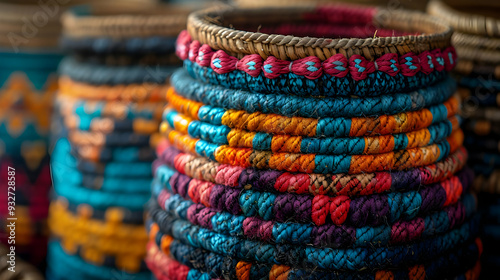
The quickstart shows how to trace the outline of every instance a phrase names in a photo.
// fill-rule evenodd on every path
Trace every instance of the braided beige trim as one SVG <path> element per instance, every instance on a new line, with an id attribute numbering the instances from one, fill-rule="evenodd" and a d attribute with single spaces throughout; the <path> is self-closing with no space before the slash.
<path id="1" fill-rule="evenodd" d="M 31 52 L 42 51 L 50 51 L 54 52 L 57 50 L 58 38 L 56 37 L 43 37 L 39 38 L 38 36 L 36 37 L 28 40 L 26 44 L 21 45 L 19 49 L 23 51 Z M 0 39 L 0 47 L 9 48 L 11 47 L 11 42 L 5 37 L 1 38 Z"/>
<path id="2" fill-rule="evenodd" d="M 28 17 L 32 16 L 37 12 L 41 10 L 43 11 L 41 7 L 37 5 L 36 1 L 33 3 L 22 1 L 19 3 L 16 1 L 3 1 L 0 4 L 0 20 L 3 22 L 11 22 L 18 23 L 22 24 L 22 17 Z M 58 24 L 58 16 L 53 17 L 49 17 L 49 24 Z"/>
<path id="3" fill-rule="evenodd" d="M 302 5 L 290 7 L 238 8 L 209 9 L 193 13 L 188 17 L 188 30 L 193 39 L 209 45 L 214 49 L 221 49 L 236 57 L 241 57 L 248 54 L 258 54 L 265 58 L 272 56 L 285 60 L 293 60 L 311 56 L 316 56 L 323 60 L 335 54 L 340 53 L 349 56 L 356 54 L 362 54 L 368 58 L 374 58 L 389 52 L 394 53 L 405 54 L 411 51 L 417 53 L 437 48 L 444 48 L 450 45 L 451 28 L 441 23 L 436 19 L 417 12 L 401 11 L 389 14 L 388 10 L 379 9 L 374 19 L 374 25 L 384 27 L 413 32 L 418 32 L 424 34 L 416 36 L 412 35 L 404 36 L 364 38 L 343 38 L 339 39 L 329 38 L 300 37 L 244 31 L 232 29 L 222 25 L 221 20 L 228 24 L 259 24 L 262 19 L 267 23 L 277 23 L 294 18 L 300 19 L 302 14 L 313 11 L 315 7 Z"/>
<path id="4" fill-rule="evenodd" d="M 48 13 L 44 4 L 47 3 L 57 3 L 57 11 L 56 15 L 48 14 L 48 25 L 60 26 L 60 16 L 67 8 L 72 6 L 86 4 L 104 3 L 111 5 L 115 2 L 114 6 L 117 7 L 124 5 L 122 3 L 128 4 L 133 3 L 140 4 L 145 3 L 146 5 L 154 2 L 154 0 L 120 0 L 117 4 L 115 0 L 71 0 L 48 2 L 50 1 L 26 0 L 2 0 L 0 3 L 0 22 L 12 22 L 18 24 L 24 23 L 22 20 L 23 17 L 30 19 L 38 12 Z M 64 2 L 61 4 L 58 2 Z M 51 8 L 53 6 L 47 6 Z"/>
<path id="5" fill-rule="evenodd" d="M 500 51 L 500 38 L 491 38 L 477 35 L 473 35 L 457 32 L 455 32 L 452 37 L 453 45 L 457 48 L 464 46 L 478 48 L 482 48 L 492 50 L 496 50 Z"/>
<path id="6" fill-rule="evenodd" d="M 466 46 L 456 47 L 457 56 L 462 59 L 469 61 L 482 63 L 489 64 L 500 64 L 500 52 L 498 51 L 489 50 L 483 49 L 479 50 L 479 48 Z"/>
<path id="7" fill-rule="evenodd" d="M 437 0 L 433 0 L 428 4 L 427 12 L 433 15 L 438 16 L 443 19 L 458 31 L 478 35 L 496 37 L 500 37 L 500 14 L 496 14 L 496 18 L 474 13 L 478 8 L 491 7 L 491 12 L 498 11 L 500 6 L 498 2 L 485 0 L 486 1 L 477 0 L 473 2 L 451 0 L 445 1 Z M 472 11 L 470 12 L 462 12 L 462 10 Z"/>
<path id="8" fill-rule="evenodd" d="M 65 36 L 76 38 L 79 37 L 100 37 L 104 36 L 117 38 L 130 37 L 165 36 L 176 36 L 186 25 L 186 18 L 191 9 L 164 5 L 150 5 L 142 3 L 139 8 L 135 4 L 129 3 L 132 5 L 123 5 L 118 9 L 112 6 L 100 5 L 98 10 L 96 5 L 93 10 L 100 11 L 89 16 L 79 16 L 71 11 L 66 12 L 62 17 L 62 21 L 64 29 L 63 32 Z"/>
<path id="9" fill-rule="evenodd" d="M 59 36 L 61 28 L 59 22 L 59 12 L 55 15 L 51 16 L 39 6 L 34 3 L 28 3 L 26 0 L 19 3 L 12 1 L 0 3 L 0 34 L 3 34 L 0 38 L 0 46 L 5 47 L 11 47 L 19 41 L 22 41 L 21 48 L 52 48 L 57 46 Z M 34 17 L 42 21 L 46 20 L 45 25 L 36 24 L 33 19 Z M 60 6 L 58 9 L 61 10 Z"/>

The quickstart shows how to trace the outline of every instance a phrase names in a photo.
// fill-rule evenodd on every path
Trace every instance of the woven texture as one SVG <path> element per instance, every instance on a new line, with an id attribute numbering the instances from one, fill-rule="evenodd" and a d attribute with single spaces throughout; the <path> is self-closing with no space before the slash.
<path id="1" fill-rule="evenodd" d="M 175 68 L 180 66 L 180 60 L 166 59 L 157 61 L 143 58 L 160 56 L 164 57 L 175 57 L 174 43 L 181 26 L 185 24 L 186 11 L 165 17 L 161 12 L 176 7 L 162 6 L 151 6 L 149 0 L 139 6 L 126 1 L 114 6 L 107 3 L 85 7 L 75 7 L 63 15 L 63 36 L 62 45 L 71 53 L 60 65 L 60 90 L 55 99 L 52 127 L 52 145 L 51 164 L 55 195 L 50 207 L 49 227 L 53 236 L 49 246 L 47 278 L 55 279 L 150 279 L 151 275 L 144 261 L 148 238 L 144 225 L 144 205 L 150 198 L 150 186 L 152 178 L 151 165 L 155 157 L 155 147 L 159 140 L 158 129 L 162 116 L 168 79 Z M 165 49 L 159 47 L 165 42 L 171 46 Z"/>
<path id="2" fill-rule="evenodd" d="M 317 6 L 311 5 L 280 8 L 269 7 L 257 9 L 214 9 L 196 12 L 191 14 L 188 20 L 188 30 L 193 39 L 214 49 L 224 50 L 230 55 L 236 55 L 240 58 L 246 55 L 258 54 L 265 59 L 270 56 L 283 60 L 296 60 L 311 56 L 316 56 L 322 61 L 339 53 L 347 56 L 360 55 L 372 60 L 388 53 L 405 55 L 411 52 L 418 54 L 427 51 L 449 47 L 449 40 L 452 32 L 450 28 L 436 20 L 418 13 L 404 12 L 394 14 L 390 17 L 386 17 L 386 10 L 380 8 L 352 6 L 340 4 L 328 6 Z M 296 25 L 287 30 L 296 34 L 273 32 L 290 23 L 289 18 L 294 18 Z M 303 25 L 313 27 L 303 33 L 303 37 L 297 36 L 294 28 Z M 388 32 L 379 37 L 374 36 L 373 31 L 378 28 L 384 29 Z M 257 30 L 259 25 L 269 28 L 271 32 L 251 32 L 246 30 Z M 182 47 L 177 49 L 181 57 L 188 53 L 188 49 Z M 321 23 L 325 23 L 326 28 L 317 28 Z M 313 30 L 326 30 L 326 32 L 317 31 L 307 32 Z M 235 26 L 240 28 L 231 28 Z"/>
<path id="3" fill-rule="evenodd" d="M 48 198 L 51 187 L 50 171 L 48 154 L 50 121 L 50 113 L 52 109 L 52 100 L 57 89 L 56 68 L 62 56 L 58 53 L 37 48 L 16 52 L 11 48 L 4 48 L 0 53 L 0 59 L 3 63 L 0 67 L 0 167 L 2 171 L 0 178 L 0 185 L 3 191 L 0 195 L 0 200 L 5 206 L 0 211 L 0 219 L 7 222 L 7 218 L 16 218 L 16 255 L 40 269 L 43 269 L 46 255 L 47 233 Z M 10 247 L 9 240 L 12 229 L 6 226 L 10 223 L 4 222 L 0 229 L 0 242 Z M 0 28 L 7 28 L 2 16 L 0 23 Z M 16 277 L 8 275 L 9 271 L 5 270 L 5 277 Z M 24 274 L 20 271 L 20 279 Z"/>
<path id="4" fill-rule="evenodd" d="M 4 0 L 0 5 L 0 32 L 5 35 L 0 38 L 0 46 L 8 48 L 21 49 L 39 49 L 52 50 L 57 48 L 59 39 L 62 29 L 60 19 L 62 14 L 71 7 L 81 5 L 85 10 L 85 5 L 98 3 L 112 9 L 119 7 L 110 0 L 83 0 L 61 1 L 52 2 L 52 1 L 41 2 L 33 0 L 15 1 L 17 0 Z M 150 6 L 155 1 L 149 0 L 123 0 L 120 4 L 121 8 L 136 9 L 139 7 Z"/>
<path id="5" fill-rule="evenodd" d="M 479 259 L 482 253 L 476 198 L 471 192 L 474 178 L 472 170 L 464 166 L 470 156 L 463 146 L 462 118 L 458 114 L 461 104 L 455 83 L 448 74 L 456 65 L 456 56 L 446 29 L 425 16 L 403 20 L 396 31 L 396 23 L 378 23 L 380 33 L 374 34 L 370 24 L 378 20 L 379 9 L 339 5 L 323 7 L 285 7 L 278 13 L 271 8 L 222 10 L 217 15 L 211 10 L 196 12 L 188 19 L 188 31 L 181 33 L 177 41 L 177 54 L 186 66 L 172 74 L 170 88 L 164 92 L 168 104 L 163 110 L 159 131 L 163 138 L 156 147 L 157 158 L 153 164 L 152 196 L 147 206 L 149 240 L 146 263 L 157 279 L 444 279 L 449 278 L 478 279 L 480 270 Z M 316 39 L 333 35 L 359 39 Z M 259 33 L 250 32 L 255 21 L 260 23 Z M 414 34 L 432 25 L 425 36 Z M 294 31 L 304 37 L 286 36 Z M 395 48 L 384 46 L 390 40 Z M 362 24 L 368 28 L 359 31 Z"/>
<path id="6" fill-rule="evenodd" d="M 63 56 L 58 44 L 61 33 L 60 15 L 71 6 L 85 4 L 99 1 L 87 0 L 63 1 L 39 1 L 29 0 L 19 1 L 8 0 L 0 2 L 0 60 L 2 64 L 0 68 L 0 164 L 2 171 L 0 185 L 4 191 L 0 196 L 0 200 L 7 207 L 2 207 L 0 218 L 3 222 L 9 217 L 16 218 L 16 239 L 15 247 L 16 257 L 31 263 L 41 270 L 45 271 L 48 232 L 47 223 L 50 193 L 52 185 L 50 172 L 49 147 L 51 116 L 55 94 L 58 89 L 57 68 Z M 2 266 L 0 279 L 39 279 L 37 275 L 30 276 L 31 269 L 16 259 L 16 273 L 12 273 Z M 9 246 L 14 244 L 8 243 L 11 231 L 6 227 L 8 223 L 3 223 L 0 230 L 1 242 Z M 126 0 L 119 5 L 138 5 L 149 1 Z M 6 205 L 13 206 L 10 210 Z M 113 2 L 105 0 L 100 2 Z"/>
<path id="7" fill-rule="evenodd" d="M 477 175 L 473 186 L 479 194 L 480 210 L 483 217 L 483 236 L 486 250 L 483 258 L 484 270 L 484 276 L 488 278 L 494 277 L 500 256 L 495 248 L 500 238 L 498 231 L 500 213 L 495 209 L 499 207 L 498 194 L 500 194 L 500 181 L 498 176 L 500 167 L 500 135 L 499 131 L 500 111 L 500 97 L 498 93 L 500 86 L 498 69 L 500 53 L 500 15 L 497 4 L 493 2 L 481 1 L 471 3 L 447 1 L 432 1 L 428 8 L 428 12 L 440 17 L 457 30 L 452 39 L 461 58 L 461 61 L 455 70 L 460 92 L 464 99 L 463 115 L 464 119 L 463 127 L 467 135 L 465 143 L 471 154 L 469 163 Z"/>

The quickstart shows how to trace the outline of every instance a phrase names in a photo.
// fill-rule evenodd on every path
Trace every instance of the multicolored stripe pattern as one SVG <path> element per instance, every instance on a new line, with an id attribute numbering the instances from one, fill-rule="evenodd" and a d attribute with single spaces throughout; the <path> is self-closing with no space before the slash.
<path id="1" fill-rule="evenodd" d="M 275 153 L 244 148 L 236 148 L 225 145 L 216 145 L 203 140 L 194 139 L 176 131 L 170 131 L 167 136 L 173 145 L 185 152 L 201 155 L 220 163 L 262 169 L 272 169 L 280 171 L 327 174 L 332 173 L 341 173 L 358 174 L 364 172 L 371 172 L 391 170 L 401 170 L 431 164 L 444 158 L 462 146 L 464 136 L 462 130 L 457 130 L 444 141 L 426 146 L 380 154 L 366 155 L 329 155 L 282 153 Z"/>
<path id="2" fill-rule="evenodd" d="M 305 219 L 300 222 L 294 222 L 293 219 L 287 220 L 282 219 L 270 220 L 259 217 L 248 217 L 244 214 L 240 213 L 235 214 L 206 206 L 203 202 L 185 199 L 180 195 L 163 190 L 154 190 L 159 191 L 157 198 L 158 205 L 164 210 L 161 215 L 166 217 L 187 219 L 193 224 L 223 234 L 254 240 L 259 240 L 279 244 L 311 244 L 316 247 L 346 248 L 354 246 L 358 247 L 373 246 L 388 246 L 392 244 L 400 244 L 414 241 L 437 234 L 445 232 L 463 223 L 474 214 L 476 210 L 474 197 L 469 194 L 464 194 L 463 198 L 456 203 L 444 207 L 442 211 L 437 211 L 409 219 L 403 219 L 390 225 L 385 224 L 358 226 L 327 223 L 319 225 L 308 223 Z M 176 212 L 175 209 L 181 205 L 187 206 Z M 283 209 L 275 209 L 271 210 L 277 213 Z M 159 189 L 161 186 L 154 186 Z"/>
<path id="3" fill-rule="evenodd" d="M 165 120 L 160 128 L 160 132 L 164 133 L 167 138 L 172 129 L 187 134 L 191 137 L 200 139 L 214 144 L 227 145 L 231 147 L 252 148 L 257 150 L 277 152 L 327 154 L 351 154 L 355 155 L 366 154 L 375 154 L 426 146 L 443 140 L 459 128 L 460 118 L 454 116 L 444 121 L 419 130 L 404 133 L 375 136 L 353 137 L 311 137 L 248 131 L 240 129 L 233 129 L 223 125 L 216 125 L 194 120 L 170 108 L 165 111 Z"/>
<path id="4" fill-rule="evenodd" d="M 370 60 L 361 55 L 355 54 L 347 58 L 342 54 L 335 54 L 322 62 L 318 57 L 312 56 L 292 61 L 281 60 L 275 57 L 271 56 L 264 60 L 257 54 L 247 55 L 240 59 L 230 56 L 221 50 L 215 51 L 206 44 L 201 45 L 198 41 L 192 41 L 187 31 L 179 34 L 177 52 L 191 75 L 200 81 L 224 86 L 229 88 L 242 89 L 260 92 L 283 93 L 299 93 L 303 95 L 336 96 L 356 95 L 361 96 L 379 95 L 383 93 L 391 93 L 410 88 L 416 89 L 446 78 L 447 72 L 455 68 L 456 60 L 456 54 L 454 49 L 450 47 L 443 50 L 437 49 L 416 54 L 409 52 L 404 55 L 399 56 L 393 53 L 387 53 L 374 60 Z"/>
<path id="5" fill-rule="evenodd" d="M 318 268 L 332 270 L 344 270 L 355 271 L 363 268 L 374 269 L 386 269 L 392 267 L 400 267 L 407 263 L 416 263 L 425 261 L 429 255 L 440 255 L 453 248 L 458 247 L 470 240 L 477 234 L 477 219 L 466 223 L 442 235 L 436 235 L 429 239 L 423 239 L 417 242 L 389 247 L 380 247 L 376 248 L 370 247 L 363 248 L 357 247 L 350 249 L 316 248 L 308 245 L 274 245 L 258 241 L 241 239 L 220 234 L 195 226 L 188 222 L 180 219 L 174 221 L 162 235 L 174 237 L 174 243 L 189 245 L 195 248 L 245 261 L 275 264 L 282 264 L 299 268 Z"/>
<path id="6" fill-rule="evenodd" d="M 191 77 L 185 69 L 180 69 L 173 74 L 171 79 L 172 85 L 178 95 L 191 100 L 215 107 L 237 110 L 243 110 L 250 113 L 259 112 L 267 114 L 273 113 L 290 117 L 296 116 L 313 118 L 336 117 L 359 117 L 396 114 L 403 112 L 415 111 L 445 102 L 456 92 L 456 82 L 450 77 L 431 85 L 411 91 L 379 96 L 354 98 L 348 97 L 311 97 L 288 94 L 259 93 L 251 91 L 237 90 L 218 85 L 204 83 Z"/>
<path id="7" fill-rule="evenodd" d="M 157 146 L 157 153 L 160 160 L 153 164 L 154 171 L 163 163 L 180 173 L 196 179 L 242 189 L 254 189 L 258 191 L 332 196 L 344 195 L 351 196 L 368 195 L 387 192 L 417 189 L 421 186 L 440 182 L 450 178 L 465 166 L 468 156 L 465 148 L 459 148 L 457 152 L 443 160 L 434 164 L 401 171 L 391 171 L 357 174 L 317 174 L 295 173 L 271 170 L 266 170 L 221 164 L 199 156 L 183 153 L 165 141 Z"/>
<path id="8" fill-rule="evenodd" d="M 374 226 L 387 222 L 393 223 L 401 219 L 410 220 L 421 214 L 435 211 L 456 203 L 463 193 L 467 192 L 473 177 L 470 170 L 460 173 L 459 177 L 454 177 L 440 183 L 426 186 L 418 190 L 357 197 L 351 197 L 340 195 L 333 198 L 323 195 L 310 196 L 306 195 L 278 194 L 241 189 L 211 183 L 189 177 L 176 172 L 167 166 L 162 165 L 156 169 L 156 177 L 165 187 L 167 191 L 173 194 L 178 194 L 184 198 L 195 203 L 199 203 L 214 211 L 224 211 L 237 215 L 242 215 L 248 217 L 259 217 L 265 220 L 282 222 L 289 221 L 295 221 L 304 223 L 311 222 L 317 225 L 331 223 L 339 225 L 346 223 L 357 227 L 369 225 Z"/>
<path id="9" fill-rule="evenodd" d="M 212 253 L 204 252 L 200 261 L 200 251 L 179 243 L 168 237 L 160 239 L 155 237 L 159 227 L 153 223 L 150 230 L 152 237 L 148 247 L 146 262 L 158 280 L 168 280 L 172 279 L 181 280 L 210 279 L 239 279 L 246 280 L 264 278 L 273 280 L 284 279 L 288 280 L 311 279 L 351 279 L 355 278 L 380 280 L 385 279 L 409 279 L 413 280 L 445 277 L 442 271 L 455 271 L 462 275 L 457 275 L 457 279 L 470 280 L 478 278 L 481 268 L 478 259 L 482 252 L 482 244 L 479 239 L 470 244 L 458 249 L 450 255 L 443 256 L 434 262 L 426 265 L 415 265 L 405 269 L 397 270 L 378 270 L 373 272 L 363 271 L 355 274 L 341 271 L 323 271 L 319 269 L 310 270 L 293 268 L 285 265 L 272 265 L 242 261 L 231 261 L 226 257 Z M 458 260 L 458 266 L 449 260 Z M 197 254 L 197 262 L 191 262 Z M 177 261 L 176 256 L 184 256 Z"/>
<path id="10" fill-rule="evenodd" d="M 374 117 L 358 118 L 314 118 L 288 117 L 275 114 L 249 113 L 245 111 L 231 110 L 210 106 L 181 97 L 171 87 L 167 95 L 167 101 L 176 111 L 192 119 L 202 121 L 214 125 L 223 125 L 235 129 L 241 129 L 249 131 L 316 137 L 357 137 L 373 135 L 383 135 L 413 131 L 425 128 L 431 125 L 444 121 L 457 114 L 460 103 L 458 97 L 453 97 L 438 105 L 412 112 L 405 112 L 394 115 L 382 115 Z M 164 113 L 163 119 L 168 118 Z"/>
<path id="11" fill-rule="evenodd" d="M 153 164 L 152 198 L 147 204 L 149 239 L 147 264 L 157 279 L 409 279 L 445 278 L 478 279 L 480 267 L 478 263 L 482 250 L 479 234 L 476 196 L 472 193 L 473 171 L 464 167 L 469 156 L 463 146 L 464 139 L 459 112 L 461 101 L 455 83 L 448 74 L 456 65 L 454 48 L 444 42 L 438 48 L 414 52 L 395 46 L 396 51 L 381 50 L 372 54 L 348 48 L 332 53 L 286 60 L 266 54 L 265 48 L 252 54 L 227 53 L 192 39 L 186 30 L 177 40 L 177 53 L 186 66 L 172 75 L 172 87 L 165 92 L 167 102 L 159 129 L 164 138 L 157 146 L 157 159 Z M 358 19 L 336 19 L 344 25 L 332 27 L 339 34 L 356 34 Z M 290 30 L 293 22 L 266 29 L 279 31 Z M 316 22 L 299 27 L 300 31 L 311 30 Z M 318 34 L 328 29 L 319 23 Z M 339 15 L 352 14 L 340 7 Z M 391 36 L 389 30 L 380 29 L 381 34 Z M 366 20 L 371 21 L 372 14 L 367 9 Z"/>

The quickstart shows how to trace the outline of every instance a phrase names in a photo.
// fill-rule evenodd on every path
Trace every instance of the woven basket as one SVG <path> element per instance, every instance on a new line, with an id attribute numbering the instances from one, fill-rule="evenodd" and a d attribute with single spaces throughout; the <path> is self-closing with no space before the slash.
<path id="1" fill-rule="evenodd" d="M 334 5 L 319 9 L 307 4 L 307 6 L 251 8 L 236 8 L 210 9 L 192 13 L 188 19 L 188 31 L 192 38 L 217 50 L 225 50 L 228 54 L 241 58 L 243 55 L 257 53 L 264 58 L 271 56 L 285 60 L 293 60 L 315 55 L 324 60 L 338 53 L 350 56 L 354 54 L 361 54 L 368 58 L 375 58 L 387 53 L 405 54 L 411 51 L 417 54 L 430 49 L 448 47 L 452 33 L 451 28 L 437 20 L 416 12 L 402 11 L 393 14 L 388 10 L 380 8 L 348 7 Z M 378 37 L 376 33 L 367 32 L 363 34 L 365 38 L 325 38 L 302 36 L 290 34 L 279 35 L 257 32 L 262 28 L 271 28 L 292 22 L 297 26 L 313 23 L 324 23 L 330 26 L 343 23 L 352 26 L 357 26 L 362 30 L 367 26 L 386 29 L 390 31 L 396 29 L 405 35 L 386 37 Z"/>
<path id="2" fill-rule="evenodd" d="M 54 5 L 40 4 L 39 1 L 30 0 L 22 1 L 8 0 L 0 2 L 0 33 L 8 35 L 0 37 L 0 47 L 11 47 L 13 40 L 22 42 L 22 47 L 29 48 L 53 48 L 57 47 L 59 37 L 61 33 L 61 29 L 60 17 L 63 11 L 72 6 L 97 2 L 103 2 L 116 8 L 117 5 L 108 0 L 101 1 L 93 0 L 87 0 L 65 1 L 66 3 Z M 148 0 L 144 1 L 138 0 L 126 0 L 120 2 L 119 6 L 140 7 L 148 6 L 155 0 Z"/>
<path id="3" fill-rule="evenodd" d="M 457 31 L 453 35 L 452 40 L 461 59 L 458 66 L 458 72 L 467 75 L 473 71 L 474 65 L 479 64 L 485 64 L 492 68 L 489 72 L 497 72 L 496 68 L 500 61 L 500 13 L 498 11 L 500 4 L 489 1 L 476 1 L 473 3 L 470 1 L 436 1 L 429 2 L 428 8 L 428 12 L 443 19 L 447 23 Z"/>
<path id="4" fill-rule="evenodd" d="M 63 35 L 67 37 L 77 38 L 88 37 L 104 37 L 121 38 L 159 36 L 175 36 L 186 26 L 186 17 L 191 9 L 187 7 L 181 7 L 162 5 L 157 6 L 153 5 L 141 5 L 140 9 L 133 5 L 123 5 L 118 9 L 113 5 L 104 4 L 92 6 L 90 9 L 84 11 L 75 9 L 68 12 L 62 16 L 62 21 L 64 28 Z"/>
<path id="5" fill-rule="evenodd" d="M 166 85 L 173 68 L 179 66 L 179 60 L 166 59 L 174 56 L 176 36 L 186 24 L 187 13 L 190 9 L 171 6 L 141 5 L 120 1 L 120 6 L 107 3 L 72 8 L 62 15 L 63 31 L 62 47 L 72 54 L 60 65 L 61 89 L 55 101 L 57 127 L 52 131 L 59 136 L 51 155 L 52 167 L 56 170 L 53 182 L 55 192 L 59 197 L 51 202 L 49 226 L 55 239 L 49 246 L 49 262 L 48 275 L 58 279 L 65 279 L 64 275 L 73 269 L 74 279 L 109 279 L 119 277 L 128 277 L 136 279 L 151 279 L 143 260 L 147 238 L 144 228 L 143 204 L 150 198 L 151 162 L 154 158 L 155 132 L 161 117 Z M 67 263 L 69 268 L 58 266 L 62 262 Z M 114 276 L 118 270 L 121 276 Z"/>
<path id="6" fill-rule="evenodd" d="M 172 77 L 160 130 L 165 139 L 156 146 L 157 159 L 153 164 L 152 198 L 148 204 L 150 241 L 146 262 L 158 279 L 170 279 L 176 272 L 208 279 L 444 279 L 465 273 L 469 279 L 478 279 L 478 268 L 475 264 L 482 251 L 477 235 L 476 205 L 470 191 L 472 173 L 463 168 L 468 157 L 462 143 L 458 121 L 447 119 L 458 114 L 459 100 L 451 97 L 456 88 L 449 74 L 457 62 L 451 42 L 451 28 L 426 15 L 404 11 L 392 14 L 386 9 L 344 5 L 306 6 L 210 9 L 190 14 L 188 28 L 177 39 L 177 54 L 184 62 L 184 69 L 179 69 Z M 386 98 L 405 98 L 416 92 L 419 100 L 429 102 L 419 111 L 418 106 L 398 107 L 397 115 L 392 115 L 392 108 L 373 111 L 378 104 L 393 105 L 399 102 L 381 101 Z M 446 127 L 436 128 L 439 132 L 399 138 L 396 134 L 408 130 L 430 129 L 433 121 L 446 123 Z M 414 140 L 440 139 L 446 131 L 454 135 L 435 145 L 425 141 L 424 149 L 437 149 L 420 152 L 409 147 Z M 450 86 L 432 95 L 432 86 L 443 86 L 449 82 Z M 434 231 L 433 225 L 454 225 Z M 393 152 L 385 152 L 397 142 L 399 147 Z M 366 136 L 359 146 L 351 144 Z M 366 148 L 366 143 L 374 143 L 374 149 Z M 446 215 L 434 218 L 437 210 Z"/>
<path id="7" fill-rule="evenodd" d="M 474 182 L 474 187 L 479 193 L 479 209 L 482 213 L 483 231 L 482 237 L 485 243 L 485 250 L 483 256 L 484 271 L 483 275 L 487 278 L 494 278 L 498 264 L 499 254 L 494 248 L 500 239 L 498 235 L 499 217 L 497 210 L 500 204 L 498 197 L 500 190 L 498 167 L 500 150 L 498 145 L 500 138 L 498 132 L 498 123 L 500 110 L 498 109 L 500 94 L 498 94 L 500 73 L 500 4 L 496 1 L 443 1 L 433 0 L 428 7 L 428 12 L 441 18 L 456 30 L 452 39 L 460 58 L 456 70 L 459 86 L 465 97 L 465 104 L 470 105 L 462 110 L 463 114 L 467 119 L 463 126 L 467 136 L 466 146 L 471 150 L 470 166 L 474 169 L 476 178 Z"/>
<path id="8" fill-rule="evenodd" d="M 483 0 L 473 1 L 462 0 L 456 1 L 447 0 L 443 1 L 437 0 L 432 0 L 429 4 L 427 9 L 429 13 L 440 17 L 453 27 L 457 32 L 464 33 L 473 34 L 491 37 L 500 37 L 500 22 L 498 10 L 500 7 L 500 2 Z"/>

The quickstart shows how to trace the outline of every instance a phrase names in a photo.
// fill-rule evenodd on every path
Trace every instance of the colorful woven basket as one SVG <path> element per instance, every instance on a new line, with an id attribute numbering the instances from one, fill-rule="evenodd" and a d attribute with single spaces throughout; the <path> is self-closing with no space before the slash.
<path id="1" fill-rule="evenodd" d="M 61 31 L 60 16 L 69 6 L 98 1 L 86 0 L 64 1 L 6 0 L 0 2 L 0 32 L 4 35 L 0 39 L 0 59 L 3 63 L 0 67 L 0 162 L 3 171 L 10 167 L 15 169 L 15 175 L 8 176 L 7 172 L 2 174 L 1 186 L 7 191 L 0 195 L 0 200 L 6 205 L 11 205 L 13 197 L 8 197 L 7 190 L 15 194 L 15 211 L 11 213 L 7 207 L 1 209 L 0 218 L 4 221 L 8 216 L 17 218 L 17 233 L 16 254 L 35 265 L 43 272 L 46 258 L 48 229 L 46 220 L 48 215 L 49 193 L 51 186 L 49 159 L 48 155 L 49 145 L 51 114 L 53 107 L 53 100 L 58 87 L 56 72 L 59 63 L 63 56 L 58 44 Z M 7 244 L 9 232 L 3 223 L 0 233 L 2 243 Z M 126 0 L 121 5 L 132 3 L 146 5 L 148 1 Z M 7 275 L 1 274 L 0 278 L 19 276 L 21 279 L 24 273 L 20 270 L 18 274 Z M 24 266 L 19 265 L 19 270 Z"/>
<path id="2" fill-rule="evenodd" d="M 464 1 L 432 1 L 428 8 L 429 13 L 440 17 L 456 29 L 452 39 L 460 58 L 455 72 L 459 87 L 464 100 L 463 115 L 466 119 L 463 126 L 467 134 L 465 144 L 471 152 L 470 165 L 476 173 L 475 189 L 480 192 L 480 204 L 483 217 L 483 229 L 486 248 L 483 260 L 485 277 L 494 277 L 496 268 L 499 263 L 499 255 L 496 249 L 496 245 L 500 239 L 500 234 L 498 230 L 500 214 L 495 210 L 500 204 L 496 198 L 500 190 L 500 182 L 498 175 L 500 152 L 500 135 L 498 130 L 500 118 L 500 105 L 498 91 L 500 87 L 499 79 L 500 45 L 500 13 L 498 13 L 498 3 L 487 1 L 468 2 Z"/>
<path id="3" fill-rule="evenodd" d="M 7 35 L 0 38 L 0 45 L 16 51 L 23 48 L 53 50 L 57 48 L 59 39 L 62 29 L 60 21 L 61 14 L 67 9 L 72 6 L 93 3 L 107 4 L 113 7 L 111 0 L 84 0 L 58 1 L 54 2 L 50 1 L 22 0 L 3 0 L 0 4 L 0 10 L 2 14 L 0 21 L 0 32 Z M 154 0 L 124 0 L 119 4 L 122 6 L 137 7 L 139 3 L 141 8 L 153 4 Z"/>
<path id="4" fill-rule="evenodd" d="M 159 92 L 166 90 L 168 79 L 180 62 L 175 56 L 174 43 L 186 20 L 186 10 L 167 6 L 139 6 L 126 2 L 119 6 L 103 3 L 93 6 L 77 7 L 62 15 L 63 33 L 62 46 L 73 54 L 64 59 L 59 69 L 61 89 L 55 100 L 54 133 L 51 162 L 55 196 L 50 207 L 49 225 L 52 235 L 52 240 L 49 245 L 49 264 L 47 275 L 48 279 L 112 279 L 126 277 L 149 280 L 151 276 L 144 261 L 148 239 L 144 225 L 144 205 L 150 199 L 151 164 L 155 157 L 154 149 L 159 140 L 158 130 L 166 97 Z M 172 47 L 164 49 L 160 45 L 169 41 Z M 151 56 L 159 58 L 151 60 Z"/>
<path id="5" fill-rule="evenodd" d="M 50 113 L 52 109 L 52 100 L 57 89 L 56 68 L 62 56 L 56 48 L 59 28 L 57 16 L 47 20 L 45 28 L 41 29 L 34 25 L 33 20 L 44 20 L 45 10 L 38 11 L 35 6 L 12 3 L 0 3 L 0 29 L 3 35 L 0 39 L 0 59 L 3 63 L 0 67 L 0 164 L 2 171 L 0 183 L 4 191 L 0 196 L 0 201 L 5 205 L 0 212 L 0 219 L 7 222 L 7 218 L 16 218 L 16 236 L 15 251 L 17 256 L 43 270 L 46 256 L 48 231 L 46 224 L 51 184 L 48 151 L 48 144 L 50 124 Z M 39 279 L 27 265 L 19 262 L 16 268 L 17 273 L 11 273 L 2 267 L 0 278 Z M 0 242 L 10 248 L 9 238 L 12 233 L 7 223 L 3 223 L 0 232 Z M 21 22 L 21 18 L 27 18 L 28 23 Z M 22 35 L 23 25 L 27 35 Z M 37 16 L 33 13 L 38 12 Z"/>
<path id="6" fill-rule="evenodd" d="M 205 10 L 189 15 L 187 31 L 181 33 L 177 41 L 177 54 L 184 62 L 184 67 L 173 74 L 160 129 L 165 139 L 156 146 L 157 159 L 153 164 L 152 198 L 148 205 L 148 224 L 149 240 L 146 263 L 157 279 L 443 279 L 447 278 L 478 279 L 480 270 L 479 259 L 482 253 L 475 196 L 471 193 L 473 174 L 465 165 L 468 157 L 458 114 L 460 99 L 449 73 L 456 66 L 456 54 L 450 43 L 451 29 L 437 20 L 419 13 L 401 12 L 392 17 L 384 17 L 384 9 L 339 4 L 330 6 L 299 6 Z"/>
<path id="7" fill-rule="evenodd" d="M 180 30 L 184 29 L 186 22 L 186 16 L 190 9 L 186 7 L 176 6 L 155 6 L 147 5 L 133 8 L 122 5 L 118 8 L 114 5 L 101 4 L 90 7 L 76 9 L 62 17 L 63 25 L 63 32 L 62 47 L 78 52 L 80 57 L 84 57 L 88 60 L 95 60 L 107 65 L 125 65 L 148 64 L 154 66 L 161 64 L 178 64 L 178 59 L 174 55 L 176 38 Z M 155 73 L 161 73 L 155 69 Z"/>

